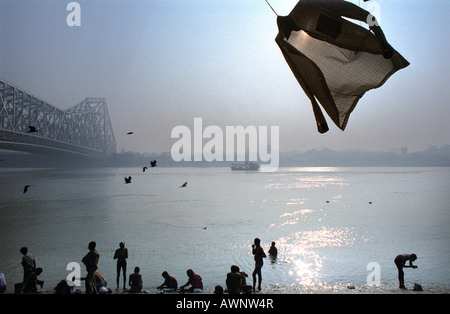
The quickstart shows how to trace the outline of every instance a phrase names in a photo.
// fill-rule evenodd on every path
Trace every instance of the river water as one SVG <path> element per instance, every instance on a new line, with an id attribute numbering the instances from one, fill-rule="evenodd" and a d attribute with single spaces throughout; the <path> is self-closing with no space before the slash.
<path id="1" fill-rule="evenodd" d="M 45 289 L 50 290 L 71 272 L 65 268 L 72 262 L 80 263 L 83 277 L 86 273 L 81 261 L 90 241 L 96 241 L 100 259 L 98 270 L 105 276 L 111 289 L 115 290 L 116 262 L 112 256 L 122 240 L 129 250 L 128 275 L 136 265 L 140 267 L 145 289 L 152 293 L 164 281 L 160 274 L 165 270 L 177 277 L 179 286 L 187 281 L 186 270 L 191 268 L 203 278 L 205 292 L 212 292 L 217 284 L 224 286 L 226 275 L 233 263 L 249 274 L 248 283 L 252 284 L 251 275 L 254 265 L 251 246 L 255 237 L 259 237 L 266 254 L 272 241 L 276 242 L 278 257 L 264 259 L 262 293 L 347 293 L 398 293 L 397 271 L 393 261 L 398 253 L 415 253 L 418 257 L 415 263 L 418 269 L 405 269 L 405 283 L 410 290 L 417 281 L 427 292 L 450 292 L 450 270 L 449 229 L 450 217 L 450 168 L 281 168 L 275 173 L 233 172 L 228 168 L 174 168 L 154 167 L 145 172 L 140 168 L 49 169 L 0 169 L 0 272 L 5 274 L 9 293 L 13 293 L 13 284 L 21 281 L 23 275 L 19 249 L 25 245 L 44 271 L 39 278 L 45 281 Z M 27 193 L 23 193 L 23 185 L 32 184 Z M 124 177 L 132 176 L 132 183 L 125 184 Z M 179 188 L 186 181 L 187 187 Z"/>

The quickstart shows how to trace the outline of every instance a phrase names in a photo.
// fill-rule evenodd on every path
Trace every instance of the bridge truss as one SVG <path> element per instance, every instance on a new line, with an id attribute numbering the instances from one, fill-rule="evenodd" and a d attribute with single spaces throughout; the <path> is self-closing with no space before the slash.
<path id="1" fill-rule="evenodd" d="M 0 148 L 33 152 L 60 152 L 75 153 L 90 156 L 103 157 L 116 152 L 116 143 L 105 99 L 101 98 L 87 98 L 78 104 L 66 110 L 62 110 L 0 79 Z"/>

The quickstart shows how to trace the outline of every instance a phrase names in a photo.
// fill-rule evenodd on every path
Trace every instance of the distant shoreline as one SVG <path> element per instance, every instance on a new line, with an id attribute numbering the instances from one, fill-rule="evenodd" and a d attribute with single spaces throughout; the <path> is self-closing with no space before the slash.
<path id="1" fill-rule="evenodd" d="M 409 152 L 407 148 L 400 148 L 394 152 L 351 150 L 336 151 L 331 149 L 311 150 L 304 152 L 279 152 L 279 167 L 450 167 L 450 144 L 441 147 L 429 146 L 425 151 Z M 142 153 L 122 151 L 105 158 L 75 158 L 71 155 L 46 155 L 0 150 L 0 168 L 17 167 L 27 168 L 32 167 L 97 167 L 142 167 L 150 164 L 150 160 L 158 160 L 158 167 L 230 167 L 234 161 L 214 161 L 210 162 L 204 161 L 188 161 L 174 162 L 169 152 L 157 153 Z"/>

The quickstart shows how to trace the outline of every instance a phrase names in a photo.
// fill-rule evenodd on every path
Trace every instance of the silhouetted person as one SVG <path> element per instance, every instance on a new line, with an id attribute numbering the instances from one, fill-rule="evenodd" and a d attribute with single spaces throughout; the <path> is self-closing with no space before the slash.
<path id="1" fill-rule="evenodd" d="M 246 279 L 248 276 L 248 274 L 244 271 L 240 271 L 238 266 L 238 271 L 240 274 L 242 278 L 241 291 L 244 294 L 250 294 L 252 291 L 252 286 L 247 284 Z"/>
<path id="2" fill-rule="evenodd" d="M 184 288 L 189 285 L 191 285 L 191 287 L 187 290 L 190 292 L 192 292 L 197 289 L 203 290 L 203 285 L 201 276 L 195 273 L 192 269 L 188 269 L 187 272 L 186 272 L 189 278 L 188 282 L 180 287 L 180 290 L 184 291 Z"/>
<path id="3" fill-rule="evenodd" d="M 264 251 L 260 245 L 260 241 L 259 237 L 254 239 L 254 244 L 252 244 L 252 253 L 254 256 L 255 264 L 255 268 L 252 274 L 253 280 L 253 290 L 255 290 L 256 282 L 256 275 L 258 275 L 258 291 L 262 290 L 261 289 L 261 287 L 262 275 L 261 270 L 263 266 L 263 260 L 266 256 L 265 252 Z"/>
<path id="4" fill-rule="evenodd" d="M 276 247 L 275 246 L 275 242 L 273 242 L 272 241 L 271 246 L 268 251 L 268 254 L 273 257 L 277 257 L 278 251 Z"/>
<path id="5" fill-rule="evenodd" d="M 96 242 L 92 241 L 91 241 L 88 246 L 89 252 L 83 257 L 82 262 L 86 265 L 87 275 L 85 279 L 86 290 L 86 294 L 93 294 L 97 293 L 97 290 L 96 285 L 94 281 L 94 274 L 98 267 L 98 263 L 100 255 L 99 254 L 96 250 L 95 248 L 96 246 Z"/>
<path id="6" fill-rule="evenodd" d="M 39 267 L 35 269 L 35 270 L 28 274 L 24 281 L 23 289 L 23 293 L 36 293 L 40 292 L 37 288 L 37 284 L 39 284 L 41 288 L 41 290 L 44 283 L 44 282 L 39 280 L 38 277 L 42 272 L 42 268 Z"/>
<path id="7" fill-rule="evenodd" d="M 26 247 L 22 247 L 20 250 L 20 251 L 23 255 L 21 263 L 22 267 L 23 265 L 24 275 L 23 279 L 25 282 L 26 277 L 32 272 L 36 269 L 36 263 L 32 255 L 30 254 L 28 254 L 28 248 Z"/>
<path id="8" fill-rule="evenodd" d="M 170 290 L 173 291 L 177 290 L 178 286 L 178 283 L 174 276 L 170 275 L 167 271 L 162 271 L 164 272 L 160 275 L 164 278 L 164 280 L 163 284 L 157 287 L 157 289 L 163 289 L 165 288 Z"/>
<path id="9" fill-rule="evenodd" d="M 222 286 L 218 285 L 216 285 L 215 288 L 214 292 L 212 293 L 217 294 L 223 294 L 224 292 L 224 290 Z"/>
<path id="10" fill-rule="evenodd" d="M 134 273 L 129 276 L 129 282 L 130 288 L 129 293 L 138 293 L 142 291 L 143 287 L 143 282 L 142 275 L 138 272 L 140 272 L 140 268 L 135 266 Z"/>
<path id="11" fill-rule="evenodd" d="M 67 279 L 63 279 L 56 285 L 54 289 L 53 289 L 55 294 L 72 294 L 74 285 L 70 286 Z M 72 282 L 74 281 L 73 279 Z"/>
<path id="12" fill-rule="evenodd" d="M 226 283 L 227 288 L 229 294 L 240 294 L 242 283 L 243 285 L 243 279 L 239 271 L 239 267 L 235 265 L 231 265 L 231 271 L 227 274 Z"/>
<path id="13" fill-rule="evenodd" d="M 400 254 L 395 258 L 394 262 L 398 269 L 399 288 L 402 289 L 406 289 L 404 283 L 404 275 L 403 268 L 412 268 L 414 269 L 419 268 L 411 263 L 416 260 L 417 256 L 414 254 Z M 409 261 L 409 265 L 405 265 L 407 261 Z"/>
<path id="14" fill-rule="evenodd" d="M 99 272 L 96 271 L 94 274 L 93 279 L 94 282 L 98 293 L 100 294 L 107 293 L 111 293 L 111 290 L 107 288 L 107 281 L 103 275 Z"/>
<path id="15" fill-rule="evenodd" d="M 125 249 L 125 243 L 120 241 L 119 245 L 119 249 L 116 250 L 113 258 L 118 260 L 117 261 L 117 278 L 116 276 L 117 287 L 116 291 L 119 291 L 119 281 L 121 269 L 123 272 L 123 290 L 127 290 L 126 287 L 126 278 L 127 264 L 126 260 L 128 257 L 128 251 L 126 247 Z"/>

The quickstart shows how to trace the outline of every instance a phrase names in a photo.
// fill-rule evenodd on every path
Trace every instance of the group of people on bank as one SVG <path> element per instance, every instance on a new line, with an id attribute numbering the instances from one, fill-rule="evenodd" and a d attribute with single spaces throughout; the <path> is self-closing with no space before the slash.
<path id="1" fill-rule="evenodd" d="M 261 290 L 263 259 L 267 257 L 260 243 L 260 238 L 255 238 L 252 247 L 252 253 L 254 257 L 255 267 L 252 274 L 253 286 L 247 284 L 247 273 L 240 271 L 238 266 L 232 265 L 230 270 L 225 279 L 226 289 L 219 285 L 215 287 L 214 293 L 219 294 L 226 292 L 230 294 L 250 293 L 255 290 L 257 282 L 258 291 Z M 107 287 L 107 283 L 104 277 L 98 271 L 98 263 L 100 255 L 96 249 L 96 242 L 91 241 L 88 246 L 89 252 L 81 259 L 86 268 L 87 273 L 86 277 L 79 279 L 85 281 L 85 289 L 86 294 L 106 293 L 113 292 Z M 121 271 L 123 275 L 123 291 L 127 291 L 130 293 L 138 293 L 143 292 L 143 280 L 139 267 L 135 267 L 133 272 L 129 277 L 128 284 L 130 288 L 126 288 L 126 278 L 128 250 L 122 241 L 116 251 L 113 258 L 117 260 L 117 275 L 116 280 L 117 286 L 116 291 L 119 291 L 119 283 Z M 28 254 L 28 250 L 25 246 L 20 249 L 22 256 L 22 264 L 24 273 L 23 282 L 19 284 L 19 288 L 15 287 L 15 293 L 35 293 L 39 292 L 38 285 L 43 286 L 43 282 L 38 277 L 44 270 L 40 267 L 36 267 L 36 263 L 32 255 Z M 192 269 L 188 269 L 186 273 L 188 277 L 188 281 L 183 285 L 179 287 L 176 278 L 164 270 L 162 274 L 164 282 L 156 288 L 168 292 L 203 292 L 203 282 L 201 276 L 195 273 Z M 418 268 L 411 263 L 417 259 L 416 254 L 400 254 L 395 258 L 394 262 L 398 269 L 399 288 L 405 289 L 403 268 Z M 73 285 L 66 280 L 61 280 L 55 288 L 55 293 L 72 293 Z M 278 251 L 273 241 L 267 253 L 273 257 L 277 257 Z M 6 290 L 6 281 L 3 274 L 0 274 L 0 294 Z"/>
<path id="2" fill-rule="evenodd" d="M 85 294 L 105 293 L 112 292 L 107 286 L 107 282 L 103 276 L 98 270 L 98 264 L 100 255 L 96 249 L 96 241 L 91 241 L 88 245 L 89 252 L 80 260 L 85 265 L 87 273 L 86 276 L 78 279 L 85 281 Z M 128 251 L 124 242 L 119 242 L 119 248 L 115 251 L 113 259 L 117 260 L 116 277 L 117 291 L 119 291 L 120 274 L 123 274 L 123 290 L 132 293 L 138 293 L 143 292 L 143 280 L 139 267 L 135 267 L 133 273 L 129 276 L 128 281 L 129 289 L 126 285 L 127 281 L 126 279 Z M 16 287 L 16 293 L 35 293 L 40 292 L 38 285 L 42 288 L 44 282 L 37 277 L 42 273 L 43 269 L 40 267 L 36 267 L 36 262 L 25 246 L 20 249 L 22 256 L 22 264 L 24 272 L 23 282 Z M 161 274 L 165 282 L 156 288 L 168 292 L 199 292 L 203 291 L 203 282 L 201 276 L 195 273 L 192 269 L 188 269 L 186 273 L 188 277 L 188 281 L 183 285 L 179 287 L 176 278 L 165 271 Z M 216 286 L 215 293 L 222 293 L 227 291 L 232 294 L 239 293 L 251 293 L 252 286 L 247 285 L 246 279 L 248 276 L 245 272 L 241 271 L 238 266 L 233 265 L 226 279 L 226 291 L 220 286 Z M 253 290 L 255 290 L 256 280 L 256 276 L 258 276 L 258 290 L 261 290 L 261 282 L 262 280 L 261 269 L 263 265 L 263 260 L 266 256 L 260 244 L 260 239 L 256 238 L 252 247 L 252 251 L 255 261 L 255 268 L 253 274 Z M 60 281 L 54 289 L 55 293 L 71 293 L 74 285 L 75 277 L 71 282 L 65 279 Z M 274 241 L 268 253 L 272 256 L 277 256 L 277 250 Z M 6 290 L 6 281 L 3 289 Z"/>

